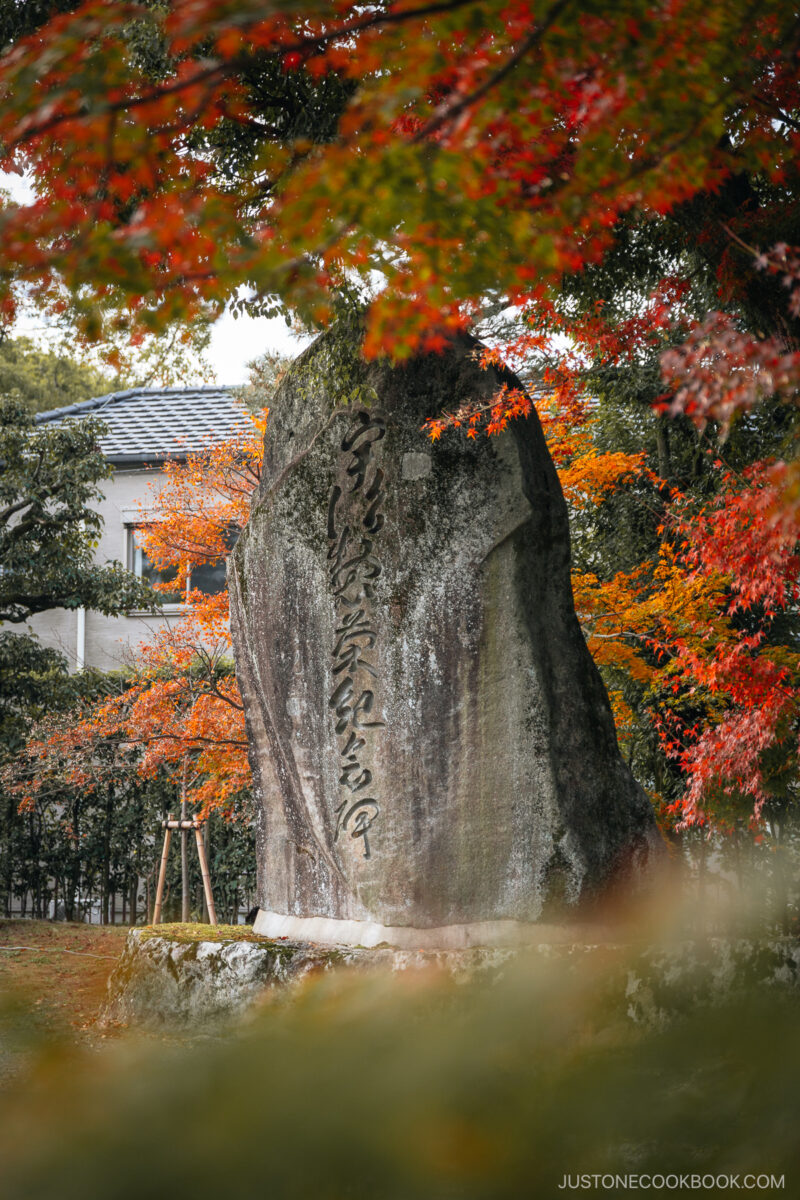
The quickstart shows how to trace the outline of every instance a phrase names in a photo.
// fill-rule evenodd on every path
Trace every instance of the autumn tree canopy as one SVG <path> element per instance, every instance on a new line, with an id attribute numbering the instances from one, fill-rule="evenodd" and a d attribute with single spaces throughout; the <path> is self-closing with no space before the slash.
<path id="1" fill-rule="evenodd" d="M 766 190 L 791 188 L 797 161 L 797 13 L 786 2 L 608 4 L 481 0 L 265 4 L 260 0 L 174 0 L 170 6 L 89 0 L 18 37 L 0 60 L 2 167 L 32 170 L 38 197 L 29 205 L 7 206 L 0 227 L 7 306 L 15 284 L 26 280 L 43 300 L 64 303 L 59 284 L 87 288 L 101 298 L 117 290 L 144 321 L 156 322 L 226 301 L 239 283 L 250 283 L 259 298 L 279 297 L 306 315 L 323 316 L 333 276 L 379 270 L 387 284 L 371 308 L 368 348 L 434 343 L 442 326 L 467 321 L 487 292 L 522 301 L 602 257 L 626 213 L 664 213 L 737 177 L 760 178 Z M 726 237 L 742 237 L 745 260 L 752 246 L 749 216 L 733 212 Z M 787 234 L 776 228 L 762 252 Z M 91 328 L 91 304 L 84 300 L 84 321 Z"/>
<path id="2" fill-rule="evenodd" d="M 800 519 L 800 474 L 794 456 L 794 416 L 769 398 L 794 401 L 800 379 L 800 220 L 798 185 L 800 17 L 784 0 L 662 0 L 614 5 L 568 0 L 474 0 L 272 3 L 261 0 L 174 0 L 169 4 L 38 2 L 18 5 L 2 33 L 10 44 L 0 59 L 2 168 L 30 171 L 36 199 L 0 211 L 2 306 L 9 317 L 23 288 L 56 313 L 73 308 L 88 335 L 96 335 L 113 306 L 129 329 L 159 327 L 233 303 L 263 312 L 284 305 L 312 322 L 330 315 L 332 290 L 359 277 L 374 294 L 367 313 L 366 353 L 436 349 L 449 329 L 516 307 L 494 353 L 546 388 L 555 403 L 550 442 L 573 504 L 579 561 L 575 591 L 593 651 L 620 678 L 618 721 L 655 710 L 659 747 L 674 755 L 689 783 L 678 817 L 697 819 L 713 759 L 720 767 L 713 786 L 744 798 L 750 814 L 760 813 L 797 737 L 797 674 L 791 618 L 797 590 L 794 550 Z M 429 432 L 498 430 L 530 406 L 530 395 L 508 393 L 483 410 L 443 414 Z"/>

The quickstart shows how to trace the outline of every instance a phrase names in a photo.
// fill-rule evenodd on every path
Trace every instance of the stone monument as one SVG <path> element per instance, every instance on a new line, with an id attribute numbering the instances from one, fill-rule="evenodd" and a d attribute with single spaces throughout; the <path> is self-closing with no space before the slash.
<path id="1" fill-rule="evenodd" d="M 638 871 L 661 847 L 650 804 L 620 755 L 606 692 L 584 641 L 573 607 L 567 509 L 537 416 L 513 423 L 501 436 L 473 441 L 453 433 L 432 444 L 420 429 L 424 420 L 469 399 L 486 402 L 508 376 L 478 367 L 475 340 L 460 335 L 447 350 L 394 366 L 384 361 L 358 366 L 358 387 L 343 384 L 334 333 L 327 333 L 300 356 L 277 391 L 269 416 L 262 481 L 229 567 L 234 643 L 258 803 L 259 933 L 330 943 L 456 947 L 516 940 L 534 922 L 551 921 L 592 901 L 620 872 Z"/>

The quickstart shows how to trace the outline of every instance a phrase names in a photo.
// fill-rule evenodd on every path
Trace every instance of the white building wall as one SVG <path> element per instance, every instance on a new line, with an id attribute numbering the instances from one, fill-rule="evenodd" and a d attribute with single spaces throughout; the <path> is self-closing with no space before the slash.
<path id="1" fill-rule="evenodd" d="M 130 661 L 131 653 L 140 643 L 152 640 L 153 634 L 180 615 L 180 606 L 165 606 L 159 614 L 140 613 L 117 617 L 107 617 L 97 612 L 87 611 L 83 617 L 75 610 L 56 609 L 36 615 L 28 624 L 28 628 L 37 635 L 43 645 L 55 648 L 65 655 L 72 671 L 84 666 L 106 671 L 115 669 Z M 151 485 L 158 485 L 164 474 L 157 469 L 120 470 L 104 483 L 105 495 L 98 508 L 104 523 L 95 558 L 100 564 L 116 560 L 126 566 L 127 528 L 138 523 L 139 504 L 147 506 L 152 494 Z M 84 622 L 84 663 L 79 662 L 79 629 L 82 618 Z"/>

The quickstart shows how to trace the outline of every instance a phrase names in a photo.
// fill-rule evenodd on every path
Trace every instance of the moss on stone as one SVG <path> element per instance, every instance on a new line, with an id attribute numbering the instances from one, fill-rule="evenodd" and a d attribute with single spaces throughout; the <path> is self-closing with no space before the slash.
<path id="1" fill-rule="evenodd" d="M 273 947 L 278 950 L 285 948 L 279 943 L 275 943 L 272 939 L 255 933 L 251 926 L 231 925 L 215 925 L 192 923 L 166 923 L 144 927 L 137 931 L 141 939 L 161 938 L 183 944 L 206 942 L 223 943 L 246 942 Z"/>

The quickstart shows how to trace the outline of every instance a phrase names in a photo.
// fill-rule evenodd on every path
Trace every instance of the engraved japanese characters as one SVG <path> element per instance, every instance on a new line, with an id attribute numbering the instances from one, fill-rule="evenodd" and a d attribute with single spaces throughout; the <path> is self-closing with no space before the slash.
<path id="1" fill-rule="evenodd" d="M 345 473 L 352 482 L 348 490 L 335 483 L 331 488 L 328 507 L 329 573 L 331 591 L 337 610 L 336 640 L 332 650 L 334 689 L 328 702 L 334 714 L 336 735 L 342 737 L 339 785 L 350 793 L 336 808 L 335 842 L 343 832 L 363 840 L 365 858 L 371 857 L 368 830 L 381 811 L 377 798 L 366 793 L 373 781 L 373 771 L 362 763 L 373 730 L 383 727 L 384 721 L 374 719 L 375 687 L 380 675 L 375 665 L 364 656 L 377 645 L 378 633 L 371 604 L 382 569 L 375 542 L 385 521 L 381 509 L 384 474 L 377 462 L 380 442 L 387 429 L 383 416 L 359 411 L 341 443 L 341 452 L 349 458 Z"/>

